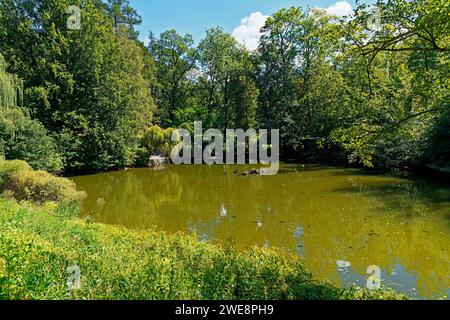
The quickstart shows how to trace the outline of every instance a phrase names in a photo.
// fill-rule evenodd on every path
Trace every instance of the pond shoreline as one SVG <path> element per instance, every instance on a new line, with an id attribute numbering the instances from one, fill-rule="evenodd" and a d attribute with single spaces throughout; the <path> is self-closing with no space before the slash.
<path id="1" fill-rule="evenodd" d="M 167 166 L 164 170 L 136 169 L 73 178 L 79 189 L 88 193 L 88 199 L 84 202 L 81 217 L 89 216 L 97 222 L 124 226 L 131 229 L 156 229 L 172 233 L 196 234 L 197 240 L 216 243 L 226 243 L 230 238 L 238 249 L 249 249 L 255 245 L 262 248 L 275 247 L 304 258 L 307 266 L 319 278 L 350 286 L 354 283 L 365 287 L 366 269 L 371 265 L 380 265 L 385 279 L 395 287 L 415 297 L 430 297 L 441 293 L 447 270 L 442 269 L 448 258 L 450 238 L 446 214 L 450 204 L 450 188 L 428 183 L 420 178 L 411 178 L 410 173 L 398 172 L 381 175 L 356 168 L 339 168 L 327 166 L 307 166 L 290 163 L 281 165 L 279 174 L 275 176 L 245 175 L 238 174 L 252 169 L 253 165 L 235 166 L 222 165 L 202 166 Z M 343 269 L 336 265 L 336 261 L 350 261 L 351 267 Z M 420 253 L 427 252 L 430 264 Z M 431 275 L 436 273 L 441 281 Z M 427 289 L 419 289 L 426 284 Z"/>
<path id="2" fill-rule="evenodd" d="M 345 164 L 333 162 L 310 163 L 306 162 L 301 162 L 287 158 L 280 161 L 281 164 L 287 164 L 312 167 L 323 167 L 325 168 L 329 167 L 347 169 L 358 169 L 367 174 L 372 175 L 390 175 L 410 179 L 420 179 L 439 186 L 450 187 L 450 173 L 428 166 L 423 166 L 412 169 L 398 169 L 376 168 L 369 168 L 359 165 Z M 98 171 L 84 171 L 76 173 L 66 174 L 62 175 L 62 177 L 70 178 L 100 174 L 106 174 L 112 172 L 117 172 L 126 171 L 134 169 L 155 169 L 155 167 L 150 166 L 139 166 L 125 167 L 108 170 Z M 227 164 L 213 164 L 216 166 L 230 166 Z M 192 164 L 192 166 L 208 166 L 207 164 L 195 165 L 197 164 Z M 176 166 L 173 164 L 167 164 L 163 166 Z"/>

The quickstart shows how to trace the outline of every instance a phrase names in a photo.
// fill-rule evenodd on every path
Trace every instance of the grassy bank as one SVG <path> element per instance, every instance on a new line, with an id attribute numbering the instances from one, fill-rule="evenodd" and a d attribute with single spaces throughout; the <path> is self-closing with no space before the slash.
<path id="1" fill-rule="evenodd" d="M 315 282 L 300 260 L 267 250 L 255 250 L 245 253 L 239 253 L 231 249 L 198 242 L 195 238 L 183 235 L 168 235 L 162 232 L 139 232 L 83 221 L 69 216 L 75 212 L 69 208 L 64 209 L 51 205 L 37 208 L 23 203 L 19 204 L 14 201 L 0 200 L 0 299 L 391 299 L 399 296 L 386 292 L 366 292 L 355 289 L 343 290 L 328 284 Z M 67 289 L 67 267 L 77 264 L 81 271 L 81 289 L 73 292 Z"/>

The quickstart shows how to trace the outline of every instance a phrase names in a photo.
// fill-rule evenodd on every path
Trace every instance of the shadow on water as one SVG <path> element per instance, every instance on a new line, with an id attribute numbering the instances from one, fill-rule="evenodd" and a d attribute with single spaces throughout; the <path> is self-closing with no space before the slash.
<path id="1" fill-rule="evenodd" d="M 411 217 L 444 212 L 444 209 L 450 208 L 450 188 L 446 187 L 438 187 L 422 180 L 412 180 L 387 177 L 387 181 L 375 181 L 355 179 L 347 182 L 345 186 L 334 190 L 334 192 L 346 194 L 350 194 L 361 197 L 370 197 L 376 199 L 380 210 L 384 212 L 391 213 L 400 214 L 406 217 Z M 448 220 L 450 215 L 446 214 Z"/>

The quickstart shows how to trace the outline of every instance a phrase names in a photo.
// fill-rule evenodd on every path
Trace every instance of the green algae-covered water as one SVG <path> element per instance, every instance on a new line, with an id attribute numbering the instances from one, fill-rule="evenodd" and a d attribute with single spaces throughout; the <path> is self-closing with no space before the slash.
<path id="1" fill-rule="evenodd" d="M 356 285 L 366 287 L 368 266 L 380 266 L 383 285 L 416 298 L 448 298 L 450 294 L 450 190 L 425 183 L 396 177 L 367 175 L 362 170 L 293 165 L 282 165 L 279 175 L 273 176 L 239 175 L 250 168 L 245 166 L 170 166 L 160 170 L 138 169 L 73 178 L 79 189 L 89 193 L 82 207 L 82 216 L 91 216 L 98 222 L 135 228 L 154 228 L 170 232 L 194 233 L 201 241 L 220 242 L 233 242 L 238 248 L 277 247 L 301 256 L 309 269 L 317 279 L 325 279 L 344 286 Z"/>

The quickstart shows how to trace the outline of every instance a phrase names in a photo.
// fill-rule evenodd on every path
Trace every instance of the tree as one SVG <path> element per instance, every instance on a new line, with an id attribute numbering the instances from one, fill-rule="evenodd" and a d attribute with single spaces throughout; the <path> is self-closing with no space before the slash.
<path id="1" fill-rule="evenodd" d="M 450 46 L 448 30 L 450 29 L 450 23 L 448 16 L 450 13 L 450 4 L 445 0 L 378 0 L 374 6 L 358 2 L 354 18 L 348 25 L 348 30 L 357 31 L 360 37 L 356 43 L 364 55 L 375 55 L 379 52 L 385 51 L 394 52 L 410 51 L 411 52 L 421 51 L 426 52 L 450 52 Z"/>
<path id="2" fill-rule="evenodd" d="M 450 112 L 446 110 L 443 115 L 438 118 L 438 120 L 431 130 L 431 133 L 429 139 L 429 146 L 425 153 L 426 159 L 426 163 L 432 166 L 437 168 L 446 170 L 448 173 L 450 170 Z"/>
<path id="3" fill-rule="evenodd" d="M 66 26 L 69 1 L 65 0 L 17 1 L 5 0 L 0 3 L 0 23 L 2 32 L 0 34 L 0 49 L 11 62 L 9 69 L 20 76 L 24 81 L 25 88 L 24 102 L 30 109 L 30 114 L 41 121 L 48 130 L 54 133 L 65 160 L 67 171 L 77 171 L 104 170 L 123 167 L 133 163 L 138 145 L 137 134 L 151 123 L 154 104 L 149 91 L 146 62 L 143 48 L 120 33 L 115 33 L 113 23 L 107 14 L 101 1 L 94 0 L 69 2 L 81 5 L 82 23 L 82 30 L 68 30 Z"/>
<path id="4" fill-rule="evenodd" d="M 259 117 L 261 124 L 266 127 L 280 129 L 282 145 L 285 151 L 292 150 L 297 152 L 302 150 L 306 141 L 327 135 L 333 127 L 332 114 L 342 95 L 342 89 L 339 85 L 342 81 L 334 63 L 337 46 L 336 41 L 339 28 L 339 24 L 332 23 L 327 15 L 323 11 L 313 10 L 305 13 L 299 8 L 282 9 L 269 18 L 262 30 L 263 34 L 260 45 L 258 84 L 261 91 Z"/>
<path id="5" fill-rule="evenodd" d="M 175 120 L 175 116 L 178 110 L 183 109 L 187 107 L 187 98 L 190 87 L 189 75 L 196 70 L 197 56 L 197 51 L 193 46 L 193 38 L 189 35 L 182 36 L 174 30 L 170 30 L 161 34 L 158 40 L 150 33 L 150 42 L 148 48 L 150 54 L 155 61 L 157 82 L 152 88 L 159 109 L 157 115 L 162 126 L 167 127 L 176 125 Z"/>
<path id="6" fill-rule="evenodd" d="M 146 159 L 148 162 L 148 157 L 154 154 L 164 154 L 165 156 L 169 156 L 174 143 L 171 142 L 171 137 L 174 130 L 170 128 L 164 129 L 158 126 L 151 126 L 143 131 L 143 132 L 140 136 L 140 141 L 141 145 L 146 151 Z"/>
<path id="7" fill-rule="evenodd" d="M 269 128 L 280 129 L 282 145 L 284 145 L 289 136 L 293 137 L 294 120 L 292 116 L 292 112 L 298 98 L 298 93 L 295 87 L 297 78 L 295 66 L 299 51 L 299 39 L 301 32 L 301 21 L 304 17 L 304 13 L 298 8 L 291 8 L 289 9 L 283 9 L 277 12 L 272 16 L 268 18 L 265 25 L 262 29 L 263 34 L 259 48 L 260 56 L 259 61 L 258 84 L 261 92 L 260 101 L 259 119 L 262 126 Z"/>
<path id="8" fill-rule="evenodd" d="M 6 62 L 1 54 L 0 55 L 0 107 L 7 108 L 13 107 L 23 103 L 23 82 L 17 77 L 6 72 Z"/>
<path id="9" fill-rule="evenodd" d="M 128 0 L 107 0 L 107 10 L 109 15 L 113 21 L 116 32 L 121 32 L 121 27 L 125 29 L 125 33 L 128 33 L 129 37 L 133 39 L 137 39 L 139 32 L 136 31 L 134 27 L 142 23 L 142 19 L 135 9 L 131 7 Z"/>
<path id="10" fill-rule="evenodd" d="M 53 139 L 47 135 L 47 132 L 41 123 L 30 118 L 25 109 L 17 106 L 22 94 L 22 88 L 21 81 L 16 77 L 5 72 L 6 64 L 4 59 L 0 54 L 0 155 L 9 160 L 17 159 L 27 161 L 34 169 L 42 169 L 57 173 L 62 167 L 62 163 L 61 158 L 57 151 Z"/>
<path id="11" fill-rule="evenodd" d="M 259 95 L 259 91 L 253 79 L 248 76 L 239 76 L 232 80 L 231 87 L 231 104 L 233 107 L 233 111 L 234 115 L 232 120 L 234 128 L 237 128 L 246 130 L 251 128 L 255 128 L 256 124 L 256 114 L 258 105 L 257 100 Z"/>
<path id="12" fill-rule="evenodd" d="M 63 163 L 60 155 L 53 140 L 48 134 L 46 129 L 37 121 L 30 118 L 22 108 L 16 107 L 12 107 L 8 108 L 0 107 L 0 151 L 4 158 L 8 160 L 23 160 L 30 164 L 34 169 L 41 170 L 45 170 L 51 172 L 59 172 L 62 168 Z"/>
<path id="13" fill-rule="evenodd" d="M 420 155 L 426 148 L 428 133 L 436 120 L 448 107 L 449 63 L 447 18 L 449 5 L 441 1 L 398 1 L 380 1 L 372 8 L 362 4 L 358 6 L 354 19 L 345 23 L 345 35 L 343 59 L 348 61 L 343 68 L 348 85 L 348 90 L 352 91 L 351 107 L 347 108 L 349 117 L 353 117 L 352 123 L 337 130 L 333 134 L 336 141 L 352 154 L 352 158 L 368 166 L 399 167 L 419 165 Z M 370 19 L 374 19 L 374 14 L 378 24 L 375 30 L 371 29 Z"/>
<path id="14" fill-rule="evenodd" d="M 202 93 L 201 103 L 207 108 L 209 117 L 217 128 L 224 129 L 240 126 L 248 127 L 255 123 L 254 115 L 257 104 L 257 89 L 253 78 L 254 68 L 252 63 L 250 54 L 241 46 L 237 42 L 232 36 L 226 33 L 220 28 L 214 28 L 207 30 L 206 36 L 199 45 L 199 60 L 201 68 L 201 80 L 199 86 Z"/>

